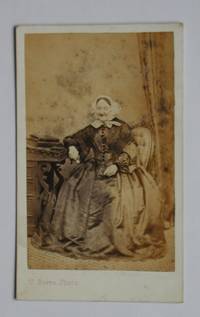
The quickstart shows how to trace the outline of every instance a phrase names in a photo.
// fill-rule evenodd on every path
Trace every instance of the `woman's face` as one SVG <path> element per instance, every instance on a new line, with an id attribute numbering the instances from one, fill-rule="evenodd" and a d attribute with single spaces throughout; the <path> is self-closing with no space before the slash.
<path id="1" fill-rule="evenodd" d="M 99 100 L 96 106 L 96 117 L 101 120 L 107 120 L 109 115 L 111 111 L 111 106 L 106 102 L 107 101 L 102 99 L 100 100 Z"/>

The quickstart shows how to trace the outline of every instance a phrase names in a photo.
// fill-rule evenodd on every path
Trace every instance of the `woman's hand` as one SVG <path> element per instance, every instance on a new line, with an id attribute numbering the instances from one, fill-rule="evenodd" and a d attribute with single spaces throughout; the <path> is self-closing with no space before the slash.
<path id="1" fill-rule="evenodd" d="M 108 166 L 104 172 L 104 175 L 109 177 L 115 175 L 117 173 L 118 169 L 117 165 L 115 164 L 111 164 L 113 165 Z"/>
<path id="2" fill-rule="evenodd" d="M 69 146 L 68 153 L 70 159 L 76 161 L 78 163 L 80 163 L 80 157 L 79 152 L 75 146 Z"/>

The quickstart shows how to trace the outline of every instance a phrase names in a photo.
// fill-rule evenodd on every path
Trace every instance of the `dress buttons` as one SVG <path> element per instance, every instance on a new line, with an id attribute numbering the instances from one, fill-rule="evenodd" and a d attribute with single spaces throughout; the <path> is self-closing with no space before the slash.
<path id="1" fill-rule="evenodd" d="M 102 159 L 104 162 L 105 158 L 106 147 L 105 132 L 105 127 L 101 127 L 100 133 L 101 139 L 101 143 L 102 155 Z"/>
<path id="2" fill-rule="evenodd" d="M 101 129 L 101 136 L 104 136 L 105 132 L 105 128 L 103 126 Z"/>

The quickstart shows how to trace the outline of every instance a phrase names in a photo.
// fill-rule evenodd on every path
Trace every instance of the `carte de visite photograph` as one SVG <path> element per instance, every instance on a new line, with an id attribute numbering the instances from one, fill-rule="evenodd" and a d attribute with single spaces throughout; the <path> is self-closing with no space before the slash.
<path id="1" fill-rule="evenodd" d="M 79 274 L 101 274 L 108 277 L 126 274 L 133 277 L 149 274 L 153 283 L 169 274 L 171 283 L 176 283 L 178 294 L 174 295 L 174 301 L 180 301 L 182 297 L 182 196 L 181 154 L 182 146 L 181 132 L 182 114 L 182 43 L 181 38 L 182 28 L 181 24 L 155 25 L 136 25 L 116 26 L 26 26 L 17 28 L 16 58 L 17 72 L 18 185 L 17 236 L 17 281 L 19 298 L 36 298 L 43 288 L 48 286 L 41 282 L 40 277 L 48 276 L 47 281 L 54 275 L 55 288 L 59 288 L 60 274 L 76 279 Z M 81 295 L 70 295 L 64 294 L 59 297 L 52 295 L 54 291 L 49 290 L 50 294 L 40 299 L 82 299 Z M 158 301 L 172 301 L 168 285 Z M 134 301 L 129 284 L 125 299 Z M 106 291 L 102 289 L 105 300 L 120 297 L 107 295 Z M 144 294 L 144 300 L 156 301 Z M 138 299 L 142 300 L 141 290 Z M 100 294 L 93 298 L 99 300 Z M 31 296 L 31 287 L 35 290 Z M 88 300 L 93 299 L 88 293 Z"/>

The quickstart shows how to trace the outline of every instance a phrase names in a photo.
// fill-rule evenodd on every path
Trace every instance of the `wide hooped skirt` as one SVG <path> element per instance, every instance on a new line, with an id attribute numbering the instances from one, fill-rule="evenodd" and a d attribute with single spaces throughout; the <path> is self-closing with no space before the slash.
<path id="1" fill-rule="evenodd" d="M 124 173 L 118 173 L 114 176 L 110 177 L 97 177 L 95 168 L 93 162 L 89 162 L 84 164 L 80 164 L 69 178 L 63 184 L 58 197 L 54 210 L 49 210 L 51 217 L 42 218 L 38 228 L 38 231 L 33 237 L 32 241 L 35 246 L 68 255 L 73 256 L 100 257 L 105 257 L 109 255 L 120 255 L 130 256 L 137 259 L 150 257 L 155 258 L 163 256 L 165 252 L 165 244 L 162 214 L 162 209 L 159 190 L 154 180 L 148 172 L 142 167 L 138 167 L 132 174 Z M 50 223 L 44 223 L 45 219 L 51 219 Z"/>

